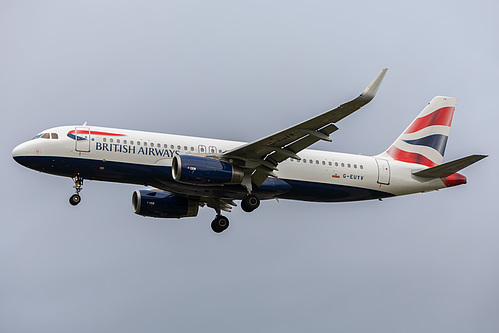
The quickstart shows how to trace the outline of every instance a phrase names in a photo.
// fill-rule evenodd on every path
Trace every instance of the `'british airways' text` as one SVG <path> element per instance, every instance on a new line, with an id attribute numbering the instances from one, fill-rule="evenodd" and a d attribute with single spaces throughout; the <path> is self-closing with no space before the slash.
<path id="1" fill-rule="evenodd" d="M 138 154 L 150 156 L 167 157 L 174 157 L 175 155 L 179 155 L 179 151 L 177 150 L 164 149 L 160 148 L 146 147 L 139 147 L 128 145 L 117 144 L 96 142 L 95 148 L 98 152 L 100 150 L 105 151 L 122 153 L 129 154 Z"/>

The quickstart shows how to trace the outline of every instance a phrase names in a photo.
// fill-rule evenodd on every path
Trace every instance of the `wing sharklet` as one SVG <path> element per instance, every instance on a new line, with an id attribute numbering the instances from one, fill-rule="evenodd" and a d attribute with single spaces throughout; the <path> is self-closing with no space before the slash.
<path id="1" fill-rule="evenodd" d="M 388 69 L 384 68 L 380 73 L 368 86 L 363 92 L 360 96 L 365 96 L 369 98 L 372 100 L 376 94 L 380 87 L 384 77 Z"/>

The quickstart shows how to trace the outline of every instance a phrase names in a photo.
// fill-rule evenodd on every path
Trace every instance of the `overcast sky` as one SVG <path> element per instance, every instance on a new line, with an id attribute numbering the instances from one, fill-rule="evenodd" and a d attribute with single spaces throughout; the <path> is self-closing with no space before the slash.
<path id="1" fill-rule="evenodd" d="M 499 229 L 497 213 L 497 144 L 499 55 L 497 1 L 259 1 L 6 1 L 0 2 L 0 108 L 4 127 L 1 144 L 0 301 L 0 332 L 472 332 L 499 332 Z M 131 194 L 138 186 L 85 181 L 81 205 L 72 208 L 67 201 L 73 191 L 71 179 L 41 174 L 19 166 L 11 157 L 12 148 L 45 129 L 59 125 L 84 124 L 228 139 L 251 141 L 300 122 L 356 97 L 384 67 L 390 68 L 376 98 L 367 106 L 338 124 L 332 143 L 318 143 L 314 148 L 371 155 L 384 151 L 436 94 L 459 98 L 446 153 L 446 161 L 478 152 L 492 156 L 465 170 L 468 185 L 429 193 L 362 203 L 326 204 L 268 200 L 250 215 L 238 207 L 228 214 L 232 226 L 219 236 L 210 230 L 214 211 L 205 207 L 195 219 L 167 220 L 144 218 L 132 213 Z"/>

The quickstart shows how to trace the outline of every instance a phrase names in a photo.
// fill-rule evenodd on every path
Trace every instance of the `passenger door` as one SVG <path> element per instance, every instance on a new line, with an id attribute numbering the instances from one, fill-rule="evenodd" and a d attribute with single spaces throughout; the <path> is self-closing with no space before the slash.
<path id="1" fill-rule="evenodd" d="M 75 150 L 79 152 L 90 152 L 90 132 L 89 128 L 80 127 L 76 127 L 75 130 Z"/>

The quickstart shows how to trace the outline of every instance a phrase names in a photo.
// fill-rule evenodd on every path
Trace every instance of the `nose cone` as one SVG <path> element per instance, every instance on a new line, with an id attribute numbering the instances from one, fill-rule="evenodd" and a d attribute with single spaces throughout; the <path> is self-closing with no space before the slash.
<path id="1" fill-rule="evenodd" d="M 33 154 L 33 152 L 30 148 L 29 142 L 25 142 L 15 147 L 12 152 L 12 156 L 15 161 L 24 166 L 29 167 L 28 163 L 28 158 L 30 153 Z"/>
<path id="2" fill-rule="evenodd" d="M 23 144 L 20 144 L 13 149 L 12 153 L 12 157 L 17 161 L 18 157 L 22 155 L 23 147 L 22 149 Z"/>

